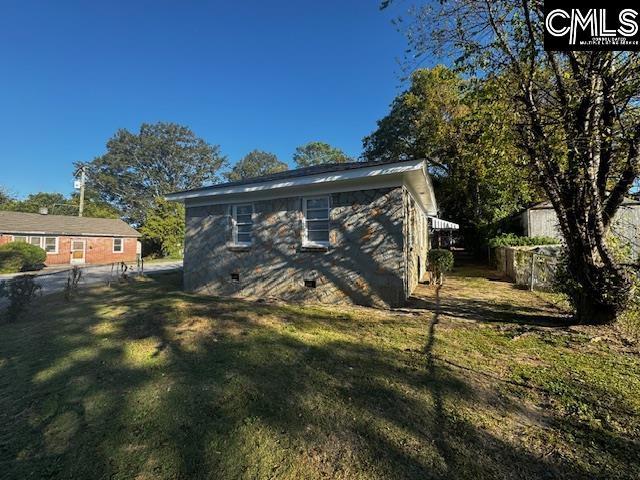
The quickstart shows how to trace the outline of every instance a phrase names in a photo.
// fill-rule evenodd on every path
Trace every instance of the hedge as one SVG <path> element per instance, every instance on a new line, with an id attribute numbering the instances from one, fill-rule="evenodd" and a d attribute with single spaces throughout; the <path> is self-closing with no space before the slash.
<path id="1" fill-rule="evenodd" d="M 46 253 L 42 248 L 23 242 L 12 242 L 6 244 L 0 245 L 0 273 L 12 273 L 41 268 L 46 260 Z"/>
<path id="2" fill-rule="evenodd" d="M 534 237 L 518 236 L 511 233 L 502 234 L 489 240 L 489 244 L 490 248 L 512 246 L 527 246 L 550 245 L 560 244 L 560 240 L 550 237 Z"/>

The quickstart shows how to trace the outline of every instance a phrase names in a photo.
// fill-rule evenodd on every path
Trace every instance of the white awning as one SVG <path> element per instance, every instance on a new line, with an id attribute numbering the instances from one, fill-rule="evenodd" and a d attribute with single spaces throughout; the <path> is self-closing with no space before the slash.
<path id="1" fill-rule="evenodd" d="M 432 230 L 459 230 L 459 225 L 453 222 L 448 221 L 432 216 L 428 216 Z"/>

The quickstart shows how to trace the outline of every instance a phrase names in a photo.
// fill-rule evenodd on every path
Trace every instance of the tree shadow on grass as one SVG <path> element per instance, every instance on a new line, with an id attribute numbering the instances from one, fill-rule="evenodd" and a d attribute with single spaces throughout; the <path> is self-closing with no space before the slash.
<path id="1" fill-rule="evenodd" d="M 455 411 L 491 405 L 464 376 L 441 366 L 434 355 L 440 311 L 438 306 L 429 325 L 424 324 L 425 351 L 414 351 L 348 331 L 348 320 L 337 320 L 333 312 L 295 308 L 185 294 L 152 282 L 88 294 L 77 304 L 51 303 L 33 313 L 44 315 L 10 327 L 8 343 L 3 343 L 0 394 L 0 466 L 8 478 L 199 478 L 353 478 L 369 476 L 389 478 L 587 478 L 589 473 L 576 464 L 538 457 L 522 446 L 496 436 Z M 395 318 L 399 324 L 421 325 L 422 318 Z"/>
<path id="2" fill-rule="evenodd" d="M 523 306 L 505 302 L 500 302 L 476 299 L 460 298 L 449 298 L 437 301 L 431 298 L 413 296 L 408 303 L 410 307 L 431 311 L 437 308 L 442 316 L 453 317 L 480 322 L 517 324 L 548 327 L 565 327 L 571 324 L 571 316 L 563 315 L 543 311 L 538 307 Z"/>

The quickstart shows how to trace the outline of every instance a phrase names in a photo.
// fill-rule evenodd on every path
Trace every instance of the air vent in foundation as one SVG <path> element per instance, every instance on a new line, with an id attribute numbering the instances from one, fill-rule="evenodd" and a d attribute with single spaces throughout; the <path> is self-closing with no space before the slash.
<path id="1" fill-rule="evenodd" d="M 240 279 L 239 273 L 231 273 L 231 281 L 234 282 L 239 283 Z"/>
<path id="2" fill-rule="evenodd" d="M 316 281 L 314 280 L 306 280 L 304 281 L 305 287 L 310 288 L 316 288 Z"/>

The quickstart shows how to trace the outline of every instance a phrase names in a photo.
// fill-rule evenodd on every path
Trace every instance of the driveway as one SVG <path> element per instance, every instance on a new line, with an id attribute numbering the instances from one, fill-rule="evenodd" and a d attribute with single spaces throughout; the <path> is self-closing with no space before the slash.
<path id="1" fill-rule="evenodd" d="M 89 266 L 81 266 L 82 274 L 79 284 L 81 286 L 85 286 L 116 281 L 119 273 L 116 267 L 111 265 Z M 35 282 L 42 287 L 41 294 L 48 294 L 63 290 L 69 277 L 70 267 L 63 270 L 57 270 L 50 273 L 42 272 L 32 272 Z M 177 270 L 182 268 L 182 261 L 170 261 L 166 262 L 150 263 L 144 265 L 144 274 L 150 274 Z M 6 280 L 10 280 L 25 273 L 7 274 L 0 275 L 0 282 Z M 135 263 L 127 264 L 129 274 L 136 275 L 139 273 Z"/>

